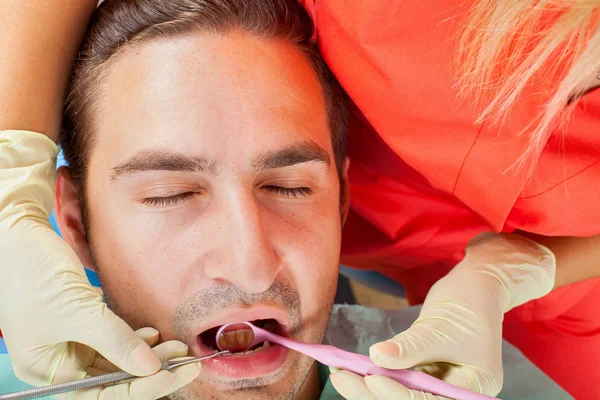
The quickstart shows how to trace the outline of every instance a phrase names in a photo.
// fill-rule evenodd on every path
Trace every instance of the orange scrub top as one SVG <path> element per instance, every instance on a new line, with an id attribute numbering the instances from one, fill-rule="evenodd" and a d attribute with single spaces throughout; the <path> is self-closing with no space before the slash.
<path id="1" fill-rule="evenodd" d="M 316 24 L 318 42 L 324 58 L 352 100 L 348 142 L 350 160 L 351 211 L 344 229 L 342 262 L 353 267 L 376 270 L 404 284 L 411 303 L 422 303 L 431 285 L 462 259 L 466 245 L 478 233 L 491 230 L 510 232 L 516 229 L 548 236 L 588 236 L 600 234 L 600 90 L 592 91 L 578 100 L 572 121 L 549 139 L 531 179 L 511 168 L 527 146 L 527 135 L 519 135 L 540 108 L 540 98 L 530 93 L 517 101 L 509 119 L 501 126 L 475 124 L 479 111 L 468 101 L 459 98 L 456 83 L 456 40 L 461 21 L 465 16 L 464 2 L 457 0 L 369 0 L 342 3 L 334 0 L 301 0 L 311 13 Z M 600 397 L 600 377 L 596 364 L 600 357 L 600 318 L 590 304 L 600 302 L 600 280 L 594 279 L 559 289 L 543 299 L 531 302 L 506 315 L 505 336 L 565 388 L 582 399 Z"/>

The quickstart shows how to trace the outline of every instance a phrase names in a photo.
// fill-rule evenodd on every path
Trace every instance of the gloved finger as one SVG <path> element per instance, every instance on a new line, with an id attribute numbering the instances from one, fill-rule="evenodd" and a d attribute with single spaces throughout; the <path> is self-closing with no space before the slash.
<path id="1" fill-rule="evenodd" d="M 87 376 L 85 377 L 94 377 L 98 376 L 105 375 L 108 373 L 114 372 L 112 371 L 108 371 L 98 368 L 91 367 L 86 370 Z"/>
<path id="2" fill-rule="evenodd" d="M 444 378 L 445 381 L 455 386 L 471 390 L 471 391 L 492 396 L 496 396 L 501 391 L 503 384 L 503 375 L 499 377 L 500 381 L 493 375 L 482 370 L 481 369 L 469 366 L 458 366 L 452 368 Z"/>
<path id="3" fill-rule="evenodd" d="M 439 379 L 443 380 L 454 366 L 453 364 L 436 362 L 436 363 L 420 365 L 411 368 L 412 370 L 425 373 Z"/>
<path id="4" fill-rule="evenodd" d="M 363 377 L 348 371 L 343 370 L 341 371 L 330 375 L 331 382 L 336 391 L 347 400 L 378 400 L 369 390 L 366 385 Z"/>
<path id="5" fill-rule="evenodd" d="M 174 358 L 183 357 L 187 356 L 189 350 L 187 345 L 182 342 L 175 340 L 164 342 L 158 345 L 152 349 L 155 354 L 159 359 L 162 362 L 174 359 Z"/>
<path id="6" fill-rule="evenodd" d="M 135 334 L 142 339 L 145 343 L 151 347 L 155 346 L 158 342 L 159 338 L 159 331 L 151 327 L 145 327 L 139 329 L 135 331 Z"/>
<path id="7" fill-rule="evenodd" d="M 103 304 L 98 306 L 103 308 L 81 319 L 85 326 L 72 328 L 75 335 L 74 341 L 84 344 L 92 348 L 121 370 L 139 376 L 146 376 L 154 373 L 160 369 L 160 362 L 148 344 L 135 333 L 130 327 Z"/>
<path id="8" fill-rule="evenodd" d="M 171 360 L 180 357 L 185 357 L 188 352 L 188 346 L 181 342 L 180 341 L 172 340 L 160 344 L 154 347 L 152 350 L 161 362 Z M 97 358 L 91 368 L 102 370 L 106 373 L 117 372 L 121 370 L 118 367 L 106 360 L 98 359 Z M 89 368 L 85 371 L 89 374 Z"/>
<path id="9" fill-rule="evenodd" d="M 407 369 L 422 364 L 428 364 L 438 362 L 450 362 L 446 358 L 448 346 L 454 346 L 458 345 L 442 331 L 427 324 L 427 321 L 417 325 L 413 325 L 407 330 L 386 341 L 375 344 L 370 348 L 370 356 L 373 362 L 382 367 L 392 369 Z"/>
<path id="10" fill-rule="evenodd" d="M 139 329 L 135 331 L 135 334 L 143 340 L 147 344 L 150 346 L 155 346 L 159 339 L 159 333 L 156 329 L 149 327 L 145 327 Z M 101 356 L 98 356 L 92 364 L 90 368 L 99 369 L 105 371 L 105 373 L 117 372 L 121 370 L 118 367 Z M 89 368 L 85 371 L 89 374 Z"/>
<path id="11" fill-rule="evenodd" d="M 197 363 L 185 365 L 172 369 L 176 376 L 176 382 L 171 388 L 170 392 L 163 395 L 166 395 L 172 393 L 176 391 L 190 383 L 197 378 L 200 373 L 202 367 L 200 362 Z"/>
<path id="12" fill-rule="evenodd" d="M 86 372 L 89 374 L 90 369 L 95 369 L 105 371 L 105 373 L 119 372 L 121 371 L 118 367 L 107 360 L 103 358 L 99 357 L 95 359 L 91 366 L 86 369 Z"/>
<path id="13" fill-rule="evenodd" d="M 162 370 L 152 376 L 137 378 L 129 382 L 103 388 L 92 388 L 80 391 L 75 396 L 75 400 L 111 400 L 115 399 L 140 400 L 158 399 L 176 391 L 193 381 L 200 374 L 200 363 L 183 365 L 170 371 Z"/>
<path id="14" fill-rule="evenodd" d="M 409 400 L 451 400 L 447 398 L 409 389 L 396 381 L 386 377 L 373 375 L 364 378 L 365 385 L 377 400 L 400 400 L 404 399 Z"/>
<path id="15" fill-rule="evenodd" d="M 503 375 L 496 377 L 482 369 L 473 366 L 452 364 L 448 363 L 434 363 L 425 365 L 417 366 L 413 370 L 425 373 L 458 387 L 464 388 L 474 392 L 488 395 L 495 396 L 501 391 L 503 383 Z"/>

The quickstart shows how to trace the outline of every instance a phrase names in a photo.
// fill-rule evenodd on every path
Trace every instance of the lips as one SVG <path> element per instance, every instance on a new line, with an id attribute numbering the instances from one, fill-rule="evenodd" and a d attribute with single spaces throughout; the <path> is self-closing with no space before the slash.
<path id="1" fill-rule="evenodd" d="M 216 331 L 223 325 L 232 323 L 224 332 L 219 339 L 222 347 L 234 353 L 203 361 L 203 369 L 207 369 L 222 379 L 231 380 L 250 379 L 274 374 L 283 366 L 289 353 L 288 349 L 276 344 L 267 342 L 259 343 L 251 347 L 254 337 L 253 333 L 247 325 L 234 323 L 237 322 L 250 321 L 254 324 L 279 335 L 286 336 L 287 330 L 286 322 L 288 315 L 281 310 L 270 307 L 256 307 L 250 310 L 244 309 L 229 313 L 219 318 L 215 318 L 210 324 L 206 324 L 208 328 L 199 333 L 196 338 L 196 345 L 191 349 L 195 356 L 199 356 L 214 353 L 217 349 Z"/>

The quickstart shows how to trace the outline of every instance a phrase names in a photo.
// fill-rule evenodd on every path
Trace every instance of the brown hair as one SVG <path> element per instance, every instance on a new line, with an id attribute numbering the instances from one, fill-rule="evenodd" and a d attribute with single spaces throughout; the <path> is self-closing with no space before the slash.
<path id="1" fill-rule="evenodd" d="M 95 101 L 100 94 L 100 83 L 112 60 L 126 47 L 156 38 L 173 37 L 187 34 L 191 32 L 224 34 L 237 28 L 257 36 L 283 40 L 297 45 L 309 58 L 321 83 L 326 102 L 335 161 L 342 185 L 342 171 L 346 150 L 346 128 L 347 112 L 345 94 L 323 61 L 313 40 L 314 28 L 311 18 L 297 0 L 107 0 L 96 10 L 76 62 L 67 93 L 62 131 L 59 141 L 70 168 L 71 177 L 78 186 L 84 212 L 87 163 L 93 144 L 93 129 Z"/>
<path id="2" fill-rule="evenodd" d="M 483 102 L 484 108 L 479 121 L 501 122 L 525 88 L 535 82 L 535 92 L 542 95 L 545 102 L 540 109 L 536 118 L 522 133 L 529 135 L 529 146 L 514 166 L 525 167 L 531 173 L 549 137 L 570 115 L 576 99 L 583 95 L 587 89 L 585 83 L 592 74 L 596 75 L 600 69 L 600 0 L 474 0 L 461 38 L 459 51 L 461 64 L 459 80 L 463 93 Z"/>

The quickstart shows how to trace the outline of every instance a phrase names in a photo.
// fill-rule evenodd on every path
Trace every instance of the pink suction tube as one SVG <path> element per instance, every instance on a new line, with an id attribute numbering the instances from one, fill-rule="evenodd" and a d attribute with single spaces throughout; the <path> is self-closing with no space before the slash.
<path id="1" fill-rule="evenodd" d="M 496 398 L 487 395 L 476 393 L 466 389 L 458 387 L 418 371 L 382 368 L 374 364 L 368 356 L 345 351 L 330 345 L 310 344 L 297 341 L 271 333 L 248 322 L 243 322 L 251 328 L 254 333 L 254 341 L 251 347 L 266 340 L 278 344 L 306 355 L 325 365 L 353 372 L 362 376 L 376 375 L 388 377 L 411 389 L 458 400 L 488 400 Z M 231 324 L 221 326 L 216 335 L 216 343 L 220 350 L 219 338 L 224 329 Z"/>

